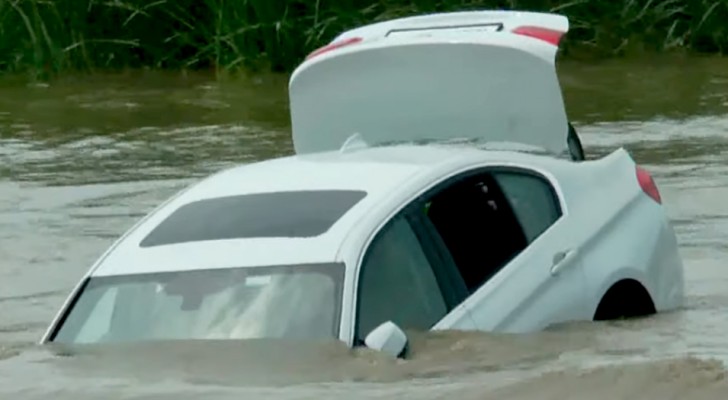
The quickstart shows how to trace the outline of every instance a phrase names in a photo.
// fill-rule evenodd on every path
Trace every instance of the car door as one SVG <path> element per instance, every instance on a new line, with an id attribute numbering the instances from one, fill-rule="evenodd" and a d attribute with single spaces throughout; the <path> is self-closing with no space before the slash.
<path id="1" fill-rule="evenodd" d="M 569 219 L 552 180 L 531 169 L 491 167 L 465 173 L 466 177 L 459 177 L 461 188 L 454 190 L 443 186 L 442 192 L 458 192 L 444 208 L 441 204 L 438 214 L 429 216 L 433 224 L 431 228 L 446 244 L 466 280 L 471 296 L 464 302 L 477 328 L 490 331 L 523 332 L 542 329 L 552 324 L 586 317 L 585 278 L 576 246 L 579 242 L 572 227 L 577 222 Z M 439 192 L 431 196 L 433 207 L 443 198 Z M 471 249 L 463 250 L 469 244 Z"/>
<path id="2" fill-rule="evenodd" d="M 429 236 L 424 235 L 415 217 L 409 212 L 403 212 L 383 226 L 366 248 L 359 270 L 355 324 L 354 325 L 354 345 L 361 345 L 368 334 L 379 325 L 390 320 L 405 330 L 426 331 L 432 328 L 445 318 L 449 321 L 447 325 L 464 329 L 476 329 L 464 306 L 457 308 L 468 295 L 463 286 L 457 286 L 456 267 L 441 257 L 429 241 Z"/>

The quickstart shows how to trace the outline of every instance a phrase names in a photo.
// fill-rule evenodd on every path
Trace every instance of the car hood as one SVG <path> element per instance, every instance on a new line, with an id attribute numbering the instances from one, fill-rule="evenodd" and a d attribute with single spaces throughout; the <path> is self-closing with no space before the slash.
<path id="1" fill-rule="evenodd" d="M 559 38 L 568 30 L 568 20 L 561 15 L 497 11 L 438 14 L 394 20 L 362 27 L 342 34 L 328 46 L 317 51 L 298 67 L 291 76 L 289 86 L 292 132 L 295 151 L 299 154 L 340 149 L 353 134 L 370 145 L 380 145 L 395 142 L 411 142 L 459 139 L 474 139 L 485 142 L 516 142 L 538 147 L 560 155 L 567 151 L 568 122 L 555 66 Z"/>

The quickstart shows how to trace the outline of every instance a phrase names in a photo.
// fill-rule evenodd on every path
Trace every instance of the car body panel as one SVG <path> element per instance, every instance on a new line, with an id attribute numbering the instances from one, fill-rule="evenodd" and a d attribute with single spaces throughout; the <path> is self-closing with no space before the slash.
<path id="1" fill-rule="evenodd" d="M 580 237 L 575 235 L 574 225 L 576 220 L 568 218 L 568 206 L 560 186 L 549 171 L 560 168 L 572 169 L 576 164 L 550 157 L 506 152 L 498 155 L 485 153 L 482 157 L 462 158 L 440 173 L 426 176 L 424 180 L 411 183 L 419 186 L 417 191 L 401 190 L 401 194 L 410 193 L 407 198 L 400 197 L 401 208 L 426 191 L 448 179 L 477 170 L 506 167 L 523 169 L 541 173 L 549 179 L 558 195 L 564 214 L 561 219 L 499 273 L 492 278 L 478 291 L 454 310 L 459 318 L 441 320 L 433 329 L 464 329 L 472 324 L 475 329 L 498 331 L 530 331 L 542 328 L 555 321 L 580 319 L 589 313 L 585 303 L 572 301 L 585 295 L 585 281 L 578 257 L 565 260 L 567 267 L 557 276 L 550 275 L 551 261 L 559 249 L 568 250 L 578 246 Z M 382 225 L 387 219 L 386 214 L 371 219 L 365 231 L 377 232 L 378 227 L 371 224 L 378 220 Z M 360 242 L 355 246 L 361 249 L 361 257 L 365 248 Z M 472 315 L 469 320 L 463 317 L 466 312 Z M 389 211 L 387 215 L 391 216 L 395 211 Z M 526 297 L 522 293 L 534 293 Z M 534 304 L 538 299 L 541 304 Z"/>
<path id="2" fill-rule="evenodd" d="M 639 282 L 660 282 L 654 291 L 651 284 L 644 284 L 659 310 L 672 309 L 682 303 L 683 289 L 682 264 L 679 257 L 675 236 L 661 207 L 643 193 L 635 178 L 635 163 L 624 149 L 619 149 L 601 159 L 577 163 L 546 157 L 517 154 L 500 157 L 464 157 L 438 173 L 422 175 L 420 181 L 412 180 L 411 185 L 417 190 L 403 189 L 392 197 L 398 197 L 399 209 L 382 209 L 369 215 L 367 221 L 359 221 L 367 227 L 359 232 L 350 234 L 351 248 L 360 250 L 358 258 L 347 258 L 347 264 L 360 261 L 366 248 L 366 243 L 393 214 L 428 189 L 449 178 L 465 172 L 488 167 L 515 167 L 538 172 L 549 179 L 560 199 L 563 216 L 526 249 L 454 311 L 459 316 L 442 320 L 432 329 L 465 329 L 472 324 L 475 329 L 514 333 L 538 330 L 555 323 L 591 319 L 605 292 L 621 279 L 633 279 Z M 616 250 L 635 242 L 638 237 L 653 238 L 651 259 L 637 259 L 635 253 Z M 561 251 L 570 252 L 558 274 L 551 274 L 554 257 Z M 646 236 L 632 235 L 629 229 L 621 228 L 630 225 L 642 226 Z M 355 306 L 353 302 L 347 306 L 352 314 Z M 468 312 L 470 319 L 463 317 Z"/>
<path id="3" fill-rule="evenodd" d="M 678 251 L 678 244 L 672 228 L 660 207 L 642 193 L 635 193 L 633 200 L 617 213 L 611 221 L 600 229 L 595 229 L 593 239 L 585 247 L 589 255 L 589 263 L 583 267 L 587 275 L 587 283 L 591 316 L 595 313 L 603 296 L 616 283 L 623 280 L 635 280 L 641 283 L 650 295 L 657 311 L 671 310 L 681 306 L 684 300 L 684 284 L 683 267 Z"/>
<path id="4" fill-rule="evenodd" d="M 542 329 L 554 323 L 592 319 L 605 293 L 622 279 L 636 280 L 646 289 L 659 312 L 682 306 L 685 280 L 677 240 L 664 209 L 639 187 L 634 159 L 622 148 L 598 159 L 576 162 L 553 156 L 567 152 L 567 121 L 554 64 L 557 47 L 543 40 L 512 32 L 523 25 L 566 33 L 569 23 L 564 17 L 546 14 L 490 11 L 441 14 L 388 21 L 344 32 L 335 41 L 363 37 L 362 42 L 318 54 L 302 64 L 290 78 L 294 155 L 227 169 L 179 192 L 140 220 L 95 262 L 64 303 L 40 342 L 48 342 L 89 277 L 159 272 L 342 262 L 345 268 L 338 339 L 353 346 L 362 260 L 376 235 L 391 221 L 440 185 L 474 171 L 507 168 L 530 171 L 546 179 L 554 190 L 562 215 L 504 267 L 432 326 L 433 330 L 479 330 L 503 332 L 526 332 Z M 311 237 L 253 237 L 141 246 L 142 241 L 177 209 L 198 201 L 252 194 L 320 190 L 359 190 L 367 193 L 324 232 Z M 515 142 L 530 149 L 544 149 L 551 155 L 527 153 L 525 149 L 494 149 L 493 142 Z M 479 149 L 470 142 L 443 144 L 450 139 L 474 139 L 489 145 Z M 389 142 L 431 142 L 440 143 L 395 145 Z"/>
<path id="5" fill-rule="evenodd" d="M 289 86 L 292 134 L 296 154 L 337 150 L 353 135 L 358 133 L 367 144 L 376 145 L 394 142 L 413 142 L 430 140 L 475 139 L 485 142 L 517 142 L 542 148 L 554 154 L 567 154 L 568 121 L 555 67 L 555 57 L 558 47 L 546 41 L 508 31 L 486 32 L 454 32 L 436 29 L 413 35 L 380 37 L 373 33 L 388 29 L 386 25 L 365 27 L 364 41 L 320 54 L 302 63 L 291 75 Z M 548 26 L 566 30 L 569 24 L 562 16 L 546 15 L 545 19 L 556 18 Z M 461 14 L 465 20 L 485 18 L 477 14 Z M 448 23 L 451 16 L 444 16 L 437 24 Z M 407 27 L 412 22 L 402 21 Z"/>
<path id="6" fill-rule="evenodd" d="M 591 296 L 589 313 L 593 316 L 603 296 L 611 286 L 624 279 L 632 279 L 641 283 L 649 293 L 657 310 L 673 309 L 683 302 L 684 288 L 683 265 L 679 254 L 677 239 L 663 206 L 658 204 L 644 193 L 637 182 L 635 170 L 636 165 L 626 151 L 620 149 L 594 163 L 584 165 L 585 170 L 577 169 L 570 173 L 565 192 L 575 218 L 581 222 L 578 227 L 579 234 L 583 239 L 580 248 L 587 284 L 587 293 Z"/>
<path id="7" fill-rule="evenodd" d="M 587 310 L 583 302 L 574 302 L 573 299 L 583 297 L 586 293 L 584 271 L 582 267 L 582 258 L 579 252 L 580 237 L 575 227 L 580 222 L 571 215 L 568 206 L 563 200 L 563 195 L 558 181 L 550 172 L 542 170 L 533 164 L 519 164 L 517 168 L 541 174 L 553 188 L 561 204 L 561 215 L 557 220 L 469 298 L 465 302 L 478 328 L 483 330 L 515 333 L 526 332 L 542 329 L 551 324 L 582 319 L 586 316 Z"/>
<path id="8" fill-rule="evenodd" d="M 604 248 L 604 239 L 601 227 L 609 224 L 614 217 L 618 217 L 621 210 L 631 197 L 639 196 L 643 200 L 649 201 L 636 183 L 624 185 L 634 176 L 635 163 L 621 148 L 603 159 L 578 164 L 566 162 L 550 165 L 547 171 L 537 164 L 520 163 L 519 167 L 533 170 L 548 178 L 562 202 L 562 216 L 527 248 L 466 301 L 476 325 L 481 329 L 492 331 L 519 333 L 542 329 L 552 324 L 592 318 L 596 307 L 591 300 L 587 302 L 573 300 L 591 297 L 594 269 L 589 267 L 597 260 L 603 271 L 614 271 L 619 266 L 603 265 L 614 261 L 614 257 L 607 257 L 603 254 L 594 254 L 593 245 Z M 607 172 L 611 175 L 610 184 L 600 187 L 599 175 Z M 620 170 L 632 175 L 618 177 L 613 176 Z M 562 251 L 565 257 L 557 266 L 555 261 Z M 649 221 L 644 221 L 648 226 L 654 224 Z"/>
<path id="9" fill-rule="evenodd" d="M 181 269 L 226 268 L 308 262 L 342 262 L 346 265 L 340 335 L 339 339 L 351 344 L 357 297 L 358 268 L 368 243 L 387 221 L 422 194 L 443 181 L 475 169 L 508 166 L 540 171 L 553 182 L 563 210 L 562 218 L 480 289 L 431 328 L 436 330 L 451 329 L 520 332 L 540 329 L 554 322 L 590 318 L 604 292 L 619 279 L 632 278 L 644 284 L 661 310 L 674 308 L 681 303 L 682 283 L 681 266 L 673 233 L 661 208 L 641 191 L 634 177 L 634 163 L 626 152 L 620 149 L 601 159 L 578 163 L 546 156 L 519 152 L 480 150 L 457 145 L 427 146 L 410 145 L 362 149 L 350 152 L 332 152 L 314 156 L 296 156 L 267 162 L 267 168 L 229 170 L 204 180 L 179 194 L 132 229 L 96 263 L 86 276 L 137 273 Z M 312 239 L 248 239 L 167 245 L 143 249 L 138 245 L 143 236 L 175 209 L 191 200 L 240 192 L 302 188 L 303 184 L 287 184 L 310 174 L 321 177 L 305 187 L 365 189 L 371 194 L 341 218 L 327 233 Z M 555 276 L 549 273 L 554 253 L 579 246 L 576 256 L 567 260 L 570 265 Z M 635 246 L 636 236 L 621 232 L 622 227 L 634 227 L 644 245 Z M 379 179 L 350 179 L 366 169 Z M 233 182 L 257 182 L 231 189 Z M 606 175 L 612 176 L 609 184 L 602 184 Z M 602 212 L 594 213 L 595 204 L 599 204 Z M 273 179 L 260 184 L 263 176 Z M 616 251 L 627 246 L 633 251 Z M 53 324 L 61 319 L 62 309 Z"/>

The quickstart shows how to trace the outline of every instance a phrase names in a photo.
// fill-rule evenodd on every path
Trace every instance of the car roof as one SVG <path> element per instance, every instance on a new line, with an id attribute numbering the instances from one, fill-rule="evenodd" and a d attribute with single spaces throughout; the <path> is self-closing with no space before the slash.
<path id="1" fill-rule="evenodd" d="M 184 190 L 142 221 L 115 245 L 93 271 L 92 275 L 110 275 L 199 269 L 239 267 L 281 264 L 313 263 L 334 261 L 342 238 L 355 222 L 358 215 L 380 204 L 383 198 L 412 176 L 435 168 L 447 159 L 463 153 L 449 150 L 421 146 L 415 149 L 408 147 L 380 147 L 351 152 L 331 152 L 299 156 L 295 155 L 242 165 L 221 171 Z M 298 190 L 363 190 L 368 194 L 325 233 L 312 238 L 265 238 L 199 241 L 142 248 L 139 244 L 151 231 L 180 207 L 197 201 L 251 194 Z"/>
<path id="2" fill-rule="evenodd" d="M 338 252 L 346 234 L 352 229 L 376 207 L 393 207 L 392 196 L 400 195 L 407 183 L 447 170 L 448 166 L 471 159 L 513 160 L 527 160 L 548 163 L 556 158 L 509 151 L 487 151 L 459 146 L 431 145 L 400 145 L 359 149 L 351 151 L 296 155 L 238 166 L 217 173 L 186 189 L 147 217 L 119 241 L 91 272 L 96 276 L 172 271 L 291 264 L 337 262 Z M 367 195 L 339 219 L 324 233 L 314 237 L 280 238 L 274 237 L 195 241 L 147 247 L 139 245 L 158 225 L 183 206 L 200 201 L 236 196 L 286 191 L 306 191 L 349 190 L 365 191 Z"/>

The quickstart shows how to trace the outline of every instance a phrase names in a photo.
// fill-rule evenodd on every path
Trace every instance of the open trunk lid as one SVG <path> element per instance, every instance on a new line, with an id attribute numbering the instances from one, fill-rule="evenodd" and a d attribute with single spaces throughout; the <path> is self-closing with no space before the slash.
<path id="1" fill-rule="evenodd" d="M 514 142 L 538 147 L 556 154 L 567 152 L 568 123 L 555 66 L 555 58 L 560 37 L 568 31 L 568 20 L 561 15 L 502 11 L 481 11 L 426 15 L 382 22 L 344 32 L 329 45 L 316 51 L 294 71 L 289 84 L 290 102 L 294 148 L 298 154 L 339 149 L 355 133 L 371 146 L 395 142 L 446 141 L 453 139 L 467 139 L 485 142 Z"/>

